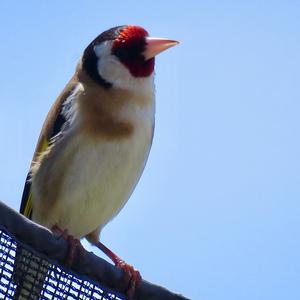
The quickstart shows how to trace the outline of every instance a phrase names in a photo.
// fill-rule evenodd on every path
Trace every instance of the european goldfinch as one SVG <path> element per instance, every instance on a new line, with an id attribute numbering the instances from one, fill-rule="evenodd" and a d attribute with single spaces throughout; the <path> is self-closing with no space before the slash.
<path id="1" fill-rule="evenodd" d="M 127 25 L 112 28 L 99 35 L 88 45 L 79 61 L 74 75 L 56 100 L 47 116 L 39 138 L 23 193 L 20 212 L 34 221 L 52 230 L 58 227 L 78 239 L 84 238 L 104 251 L 118 265 L 122 267 L 122 261 L 99 241 L 99 236 L 102 229 L 121 209 L 130 197 L 142 173 L 149 154 L 153 136 L 155 107 L 154 82 L 154 56 L 179 42 L 173 40 L 149 37 L 146 30 L 139 26 Z"/>

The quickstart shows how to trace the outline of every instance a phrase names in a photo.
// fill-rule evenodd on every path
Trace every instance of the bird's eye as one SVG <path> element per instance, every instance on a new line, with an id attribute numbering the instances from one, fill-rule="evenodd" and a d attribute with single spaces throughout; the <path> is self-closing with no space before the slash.
<path id="1" fill-rule="evenodd" d="M 125 45 L 125 41 L 122 41 L 116 49 L 114 49 L 113 54 L 119 58 L 122 61 L 130 60 L 135 59 L 140 55 L 139 51 L 137 49 L 130 47 L 126 47 Z M 122 46 L 120 45 L 124 45 L 124 47 Z"/>
<path id="2" fill-rule="evenodd" d="M 117 39 L 114 43 L 112 50 L 112 54 L 116 56 L 122 61 L 124 62 L 134 60 L 139 60 L 143 61 L 143 57 L 142 54 L 144 50 L 145 46 L 145 38 L 143 37 L 133 37 L 135 38 L 125 39 L 126 38 Z"/>

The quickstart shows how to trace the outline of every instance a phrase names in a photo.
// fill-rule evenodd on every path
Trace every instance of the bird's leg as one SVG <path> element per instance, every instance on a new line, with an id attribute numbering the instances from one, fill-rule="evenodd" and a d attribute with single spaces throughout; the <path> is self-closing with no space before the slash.
<path id="1" fill-rule="evenodd" d="M 115 266 L 116 266 L 124 270 L 124 273 L 125 279 L 129 284 L 128 291 L 127 289 L 126 293 L 130 299 L 132 298 L 134 294 L 136 289 L 140 283 L 142 278 L 138 270 L 134 269 L 134 267 L 128 264 L 121 259 L 113 252 L 102 243 L 99 241 L 93 244 L 100 249 L 102 251 L 114 262 Z"/>
<path id="2" fill-rule="evenodd" d="M 68 252 L 65 263 L 70 268 L 78 257 L 79 259 L 83 257 L 85 253 L 85 250 L 81 244 L 80 240 L 73 237 L 72 235 L 68 234 L 68 230 L 67 229 L 63 230 L 56 225 L 55 224 L 52 228 L 52 232 L 62 237 L 67 241 L 69 247 L 68 248 Z"/>

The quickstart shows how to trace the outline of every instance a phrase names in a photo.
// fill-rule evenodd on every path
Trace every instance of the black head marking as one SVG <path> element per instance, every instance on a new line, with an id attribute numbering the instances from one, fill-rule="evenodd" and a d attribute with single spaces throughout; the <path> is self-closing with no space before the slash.
<path id="1" fill-rule="evenodd" d="M 94 51 L 94 47 L 99 44 L 106 41 L 111 40 L 113 40 L 117 38 L 121 29 L 125 27 L 126 26 L 118 26 L 105 31 L 95 38 L 88 46 L 85 50 L 83 55 L 82 62 L 82 66 L 83 68 L 90 77 L 92 79 L 107 89 L 112 87 L 112 83 L 108 82 L 103 78 L 100 75 L 97 68 L 98 58 L 95 53 Z"/>

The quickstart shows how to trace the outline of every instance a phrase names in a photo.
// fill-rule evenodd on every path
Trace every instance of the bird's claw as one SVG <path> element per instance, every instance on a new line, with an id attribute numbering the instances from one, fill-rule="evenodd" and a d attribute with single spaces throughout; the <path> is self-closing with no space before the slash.
<path id="1" fill-rule="evenodd" d="M 68 252 L 67 256 L 65 260 L 65 264 L 67 267 L 71 267 L 76 260 L 77 259 L 79 259 L 83 257 L 85 253 L 85 251 L 79 239 L 74 238 L 73 236 L 69 234 L 67 229 L 63 230 L 56 225 L 52 227 L 52 231 L 64 239 L 68 244 Z"/>
<path id="2" fill-rule="evenodd" d="M 119 259 L 118 260 L 116 263 L 116 266 L 120 268 L 124 271 L 124 278 L 128 284 L 128 288 L 126 292 L 126 293 L 130 300 L 131 299 L 132 299 L 135 293 L 136 289 L 139 285 L 142 279 L 142 278 L 139 271 L 137 270 L 132 266 L 124 262 L 123 260 Z"/>

